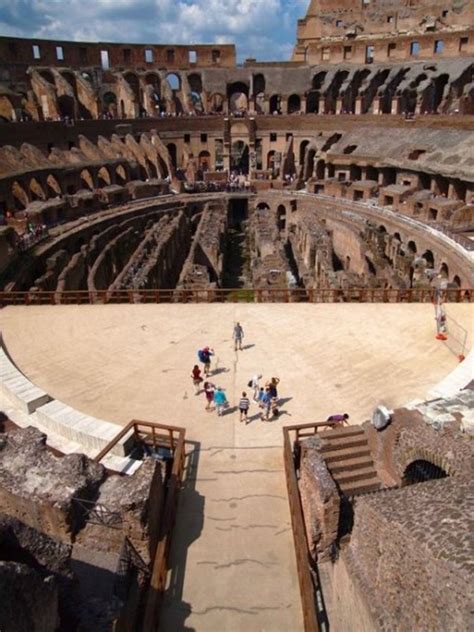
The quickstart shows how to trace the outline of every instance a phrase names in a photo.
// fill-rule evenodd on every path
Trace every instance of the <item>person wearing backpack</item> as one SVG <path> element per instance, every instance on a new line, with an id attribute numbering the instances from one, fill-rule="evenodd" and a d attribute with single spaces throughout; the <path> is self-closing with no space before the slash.
<path id="1" fill-rule="evenodd" d="M 199 361 L 203 364 L 204 370 L 204 374 L 207 378 L 210 374 L 211 360 L 211 356 L 214 356 L 214 351 L 208 347 L 206 347 L 198 351 L 198 355 Z"/>

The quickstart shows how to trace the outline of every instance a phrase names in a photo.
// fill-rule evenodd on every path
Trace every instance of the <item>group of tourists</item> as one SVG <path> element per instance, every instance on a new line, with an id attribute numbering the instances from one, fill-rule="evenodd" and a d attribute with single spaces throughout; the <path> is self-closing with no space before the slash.
<path id="1" fill-rule="evenodd" d="M 249 397 L 246 391 L 242 391 L 238 406 L 241 422 L 250 423 L 249 412 L 252 403 L 258 405 L 260 421 L 269 421 L 273 418 L 277 418 L 279 414 L 278 407 L 278 394 L 277 387 L 280 381 L 278 377 L 272 377 L 261 387 L 262 374 L 256 374 L 249 381 L 247 387 L 252 391 L 252 398 Z M 192 369 L 191 376 L 196 395 L 203 393 L 206 401 L 205 411 L 216 410 L 218 416 L 222 416 L 229 405 L 227 397 L 223 388 L 214 384 L 210 380 L 212 359 L 215 355 L 215 350 L 207 346 L 198 351 L 197 355 L 202 368 L 196 363 Z M 233 337 L 234 348 L 236 352 L 245 350 L 243 346 L 244 330 L 240 323 L 236 322 L 233 329 Z"/>

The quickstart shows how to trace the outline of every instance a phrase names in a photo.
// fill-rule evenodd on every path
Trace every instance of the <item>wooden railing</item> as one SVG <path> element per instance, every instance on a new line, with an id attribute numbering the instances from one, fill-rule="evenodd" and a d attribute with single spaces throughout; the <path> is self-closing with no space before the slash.
<path id="1" fill-rule="evenodd" d="M 169 449 L 173 460 L 171 472 L 167 479 L 167 484 L 157 546 L 151 560 L 151 576 L 145 603 L 145 608 L 142 628 L 144 632 L 155 632 L 158 628 L 162 598 L 165 590 L 167 574 L 167 561 L 176 514 L 179 492 L 183 475 L 185 454 L 185 428 L 164 425 L 145 421 L 133 420 L 94 458 L 98 463 L 126 435 L 133 433 L 137 443 L 144 443 L 152 449 L 164 448 Z"/>
<path id="2" fill-rule="evenodd" d="M 294 542 L 305 632 L 321 632 L 325 626 L 319 623 L 325 619 L 322 606 L 323 602 L 320 587 L 317 583 L 317 575 L 315 571 L 315 564 L 310 555 L 306 534 L 296 472 L 295 454 L 299 455 L 299 442 L 301 438 L 313 436 L 321 429 L 334 427 L 326 421 L 283 428 L 284 442 L 284 463 Z"/>
<path id="3" fill-rule="evenodd" d="M 0 292 L 0 307 L 11 305 L 103 304 L 176 303 L 237 303 L 241 302 L 256 303 L 284 303 L 293 302 L 326 303 L 351 302 L 358 303 L 423 303 L 432 302 L 435 298 L 436 289 L 381 289 L 353 288 L 345 290 L 335 289 L 270 288 L 250 288 L 228 289 L 221 288 L 207 289 L 144 289 L 77 291 L 42 291 Z M 474 289 L 449 289 L 444 292 L 445 302 L 474 302 Z"/>

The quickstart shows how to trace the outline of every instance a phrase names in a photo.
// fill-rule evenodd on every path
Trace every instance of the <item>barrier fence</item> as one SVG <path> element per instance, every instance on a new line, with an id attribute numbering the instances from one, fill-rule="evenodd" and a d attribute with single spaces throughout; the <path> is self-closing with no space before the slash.
<path id="1" fill-rule="evenodd" d="M 172 462 L 172 468 L 166 480 L 166 485 L 164 503 L 162 507 L 157 546 L 152 554 L 151 573 L 148 591 L 145 599 L 142 628 L 144 632 L 150 632 L 158 629 L 161 605 L 166 585 L 168 570 L 167 561 L 176 514 L 179 492 L 183 476 L 185 456 L 185 429 L 146 421 L 133 420 L 117 434 L 115 438 L 95 457 L 95 461 L 100 462 L 121 439 L 129 434 L 133 434 L 137 444 L 143 444 L 154 450 L 164 449 L 168 451 Z M 160 507 L 154 507 L 153 511 L 159 511 Z M 154 499 L 150 498 L 152 508 Z"/>
<path id="2" fill-rule="evenodd" d="M 298 485 L 297 473 L 299 456 L 300 440 L 302 438 L 313 436 L 321 429 L 333 428 L 333 424 L 326 422 L 320 422 L 283 428 L 284 441 L 283 443 L 285 471 L 296 558 L 305 632 L 323 632 L 328 629 L 321 590 L 319 585 L 317 572 L 309 551 Z"/>
<path id="3" fill-rule="evenodd" d="M 288 303 L 292 302 L 321 303 L 351 302 L 358 303 L 427 303 L 436 301 L 436 288 L 384 289 L 361 288 L 341 289 L 317 289 L 264 287 L 266 288 L 249 288 L 229 289 L 221 288 L 199 289 L 142 289 L 78 291 L 22 291 L 0 292 L 0 307 L 15 305 L 118 304 L 163 303 Z M 457 288 L 444 291 L 443 302 L 472 302 L 474 298 L 474 290 Z"/>

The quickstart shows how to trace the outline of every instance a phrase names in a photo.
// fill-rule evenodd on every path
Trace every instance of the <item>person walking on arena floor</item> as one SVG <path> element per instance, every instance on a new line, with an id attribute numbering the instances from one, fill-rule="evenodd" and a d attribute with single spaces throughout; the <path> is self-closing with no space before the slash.
<path id="1" fill-rule="evenodd" d="M 227 403 L 227 398 L 224 392 L 221 387 L 218 387 L 214 394 L 214 403 L 215 401 L 218 416 L 222 416 L 223 415 L 223 411 Z"/>
<path id="2" fill-rule="evenodd" d="M 214 385 L 207 381 L 205 381 L 203 386 L 206 399 L 207 403 L 205 410 L 210 412 L 213 401 L 214 401 L 215 387 Z"/>
<path id="3" fill-rule="evenodd" d="M 242 392 L 242 396 L 239 403 L 240 418 L 240 422 L 241 422 L 245 421 L 246 425 L 248 422 L 248 413 L 250 405 L 250 401 L 248 397 L 246 392 Z"/>
<path id="4" fill-rule="evenodd" d="M 254 401 L 258 403 L 259 399 L 259 393 L 260 391 L 259 382 L 262 377 L 262 375 L 261 374 L 257 374 L 252 377 L 248 384 L 249 388 L 252 388 L 254 393 L 253 396 Z"/>
<path id="5" fill-rule="evenodd" d="M 201 370 L 200 370 L 198 365 L 195 365 L 192 371 L 191 378 L 192 378 L 195 389 L 195 395 L 199 394 L 200 390 L 200 386 L 203 380 L 201 376 Z"/>
<path id="6" fill-rule="evenodd" d="M 260 397 L 260 406 L 262 410 L 261 413 L 261 421 L 269 421 L 269 417 L 272 403 L 272 400 L 269 389 L 268 387 L 264 392 L 262 388 L 261 393 L 263 392 Z"/>
<path id="7" fill-rule="evenodd" d="M 206 347 L 198 351 L 198 356 L 199 360 L 203 363 L 204 370 L 204 374 L 207 378 L 210 374 L 211 358 L 214 354 L 214 350 L 209 348 L 210 347 Z"/>
<path id="8" fill-rule="evenodd" d="M 240 350 L 242 350 L 242 340 L 244 336 L 244 332 L 242 327 L 239 322 L 237 322 L 234 327 L 233 334 L 234 343 L 234 347 L 235 351 Z"/>

